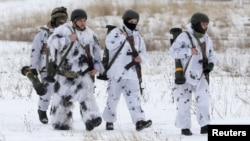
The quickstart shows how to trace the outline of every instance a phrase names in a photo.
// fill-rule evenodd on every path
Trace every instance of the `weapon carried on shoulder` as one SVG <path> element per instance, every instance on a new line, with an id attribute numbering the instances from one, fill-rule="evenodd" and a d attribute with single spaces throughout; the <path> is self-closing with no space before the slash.
<path id="1" fill-rule="evenodd" d="M 143 94 L 142 92 L 143 88 L 141 86 L 142 81 L 141 66 L 139 62 L 135 62 L 134 59 L 136 57 L 139 55 L 136 49 L 135 48 L 134 43 L 134 39 L 133 35 L 131 36 L 127 36 L 127 39 L 131 47 L 132 51 L 132 53 L 127 55 L 132 55 L 133 58 L 131 62 L 126 65 L 125 68 L 127 70 L 133 66 L 135 65 L 135 67 L 139 81 L 140 91 L 141 95 Z M 126 31 L 125 28 L 124 31 Z"/>
<path id="2" fill-rule="evenodd" d="M 183 69 L 183 65 L 182 67 L 181 60 L 179 59 L 175 59 L 175 70 L 176 68 L 175 75 L 175 83 L 178 84 L 184 84 L 186 82 L 185 75 Z M 182 29 L 180 28 L 172 28 L 171 27 L 170 32 L 173 36 L 172 40 L 171 38 L 170 40 L 171 46 L 173 43 L 180 33 L 182 33 Z"/>
<path id="3" fill-rule="evenodd" d="M 34 88 L 39 96 L 45 95 L 45 94 L 47 91 L 46 87 L 42 84 L 37 75 L 33 74 L 29 67 L 30 66 L 24 66 L 21 70 L 22 75 L 27 76 L 30 81 L 31 81 Z"/>

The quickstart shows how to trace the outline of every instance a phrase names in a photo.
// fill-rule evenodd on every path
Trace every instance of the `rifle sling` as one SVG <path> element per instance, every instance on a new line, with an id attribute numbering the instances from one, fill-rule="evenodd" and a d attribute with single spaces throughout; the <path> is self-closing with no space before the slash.
<path id="1" fill-rule="evenodd" d="M 207 61 L 208 59 L 206 53 L 206 43 L 204 42 L 205 43 L 201 43 L 199 39 L 197 38 L 199 37 L 194 36 L 199 44 L 201 48 L 203 61 L 203 65 L 204 65 L 205 62 L 204 61 Z M 204 73 L 206 79 L 209 84 L 209 73 Z"/>
<path id="2" fill-rule="evenodd" d="M 195 48 L 195 46 L 194 46 L 192 38 L 188 31 L 183 31 L 187 34 L 192 46 L 192 48 Z M 193 56 L 191 56 L 186 64 L 186 65 L 183 72 L 184 72 L 184 75 L 189 64 L 192 57 Z"/>
<path id="3" fill-rule="evenodd" d="M 199 39 L 195 36 L 194 36 L 197 41 L 199 44 L 201 48 L 202 54 L 203 59 L 207 59 L 206 50 L 206 44 L 205 43 L 201 43 Z M 192 45 L 192 48 L 196 48 L 195 47 L 192 40 L 191 35 L 190 36 L 189 32 L 185 31 L 187 34 L 190 41 Z M 190 61 L 192 57 L 193 56 L 191 56 L 186 65 L 184 71 L 184 75 L 185 73 L 187 68 Z"/>
<path id="4" fill-rule="evenodd" d="M 111 60 L 110 63 L 109 63 L 107 68 L 104 73 L 108 71 L 114 62 L 120 52 L 124 45 L 126 41 L 127 40 L 124 40 L 120 47 L 114 55 Z"/>
<path id="5" fill-rule="evenodd" d="M 71 42 L 71 43 L 67 51 L 62 58 L 62 59 L 59 64 L 57 68 L 56 67 L 56 72 L 58 72 L 60 67 L 66 58 L 66 57 L 73 46 L 74 42 Z"/>
<path id="6" fill-rule="evenodd" d="M 58 66 L 57 68 L 56 66 L 56 73 L 60 72 L 59 71 L 59 69 L 62 64 L 66 58 L 66 57 L 73 46 L 74 42 L 75 41 L 71 42 L 71 43 L 67 51 L 62 58 Z M 70 27 L 67 27 L 73 32 L 71 33 L 75 33 L 75 29 L 74 26 L 72 31 Z"/>
<path id="7" fill-rule="evenodd" d="M 107 74 L 106 73 L 110 68 L 114 62 L 120 52 L 124 45 L 126 41 L 126 39 L 125 39 L 118 50 L 117 51 L 112 58 L 109 64 L 108 65 L 107 69 L 103 72 L 103 74 Z M 122 34 L 123 30 L 119 28 L 119 29 L 121 32 Z"/>
<path id="8" fill-rule="evenodd" d="M 203 43 L 201 43 L 199 39 L 195 36 L 195 37 L 199 44 L 201 48 L 202 54 L 203 59 L 208 59 L 206 53 L 206 46 L 205 42 Z"/>

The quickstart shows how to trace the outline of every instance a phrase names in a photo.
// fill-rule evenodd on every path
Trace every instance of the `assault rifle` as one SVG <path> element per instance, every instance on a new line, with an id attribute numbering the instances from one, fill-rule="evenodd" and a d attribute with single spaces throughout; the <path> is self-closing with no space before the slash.
<path id="1" fill-rule="evenodd" d="M 85 46 L 85 48 L 88 59 L 89 71 L 93 70 L 94 68 L 93 58 L 92 57 L 90 52 L 90 48 L 89 44 Z"/>
<path id="2" fill-rule="evenodd" d="M 90 52 L 90 46 L 88 43 L 87 45 L 83 47 L 84 46 L 81 46 L 85 51 L 87 55 L 87 59 L 88 67 L 82 74 L 86 73 L 94 69 L 94 66 L 93 59 Z"/>
<path id="3" fill-rule="evenodd" d="M 206 53 L 206 44 L 204 43 L 200 43 L 199 41 L 201 48 L 202 52 L 203 60 L 200 60 L 200 64 L 201 62 L 203 66 L 203 71 L 209 64 L 208 63 L 208 59 Z M 207 81 L 209 85 L 209 73 L 204 72 L 205 78 Z"/>
<path id="4" fill-rule="evenodd" d="M 139 81 L 140 90 L 141 96 L 142 94 L 143 87 L 142 89 L 141 85 L 142 81 L 141 66 L 139 62 L 135 62 L 134 59 L 134 58 L 138 56 L 138 53 L 136 49 L 135 48 L 134 43 L 134 39 L 133 35 L 131 36 L 127 36 L 127 39 L 131 47 L 132 51 L 133 52 L 128 54 L 128 55 L 132 55 L 133 58 L 131 62 L 126 65 L 125 68 L 126 70 L 130 70 L 128 69 L 135 65 L 136 70 Z M 124 30 L 125 32 L 125 29 Z"/>

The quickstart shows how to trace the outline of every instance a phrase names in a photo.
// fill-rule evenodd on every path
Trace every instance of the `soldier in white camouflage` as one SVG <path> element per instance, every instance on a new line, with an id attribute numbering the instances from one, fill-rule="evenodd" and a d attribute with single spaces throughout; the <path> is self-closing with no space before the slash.
<path id="1" fill-rule="evenodd" d="M 210 123 L 210 117 L 209 106 L 210 96 L 209 81 L 208 77 L 210 72 L 213 70 L 215 59 L 215 55 L 214 50 L 213 43 L 210 37 L 207 33 L 209 21 L 208 15 L 198 12 L 193 14 L 190 20 L 186 27 L 186 31 L 181 33 L 176 39 L 173 43 L 169 50 L 169 54 L 170 54 L 172 58 L 181 60 L 181 66 L 183 66 L 184 74 L 186 81 L 182 84 L 175 84 L 173 89 L 173 93 L 177 109 L 177 113 L 175 121 L 175 126 L 181 129 L 181 135 L 191 136 L 193 134 L 191 130 L 191 106 L 194 101 L 197 110 L 196 113 L 196 117 L 197 121 L 200 126 L 200 134 L 208 134 L 208 126 Z M 193 96 L 195 97 L 193 101 Z"/>
<path id="2" fill-rule="evenodd" d="M 47 40 L 49 36 L 53 33 L 54 29 L 60 25 L 66 22 L 68 17 L 67 10 L 65 7 L 58 7 L 53 9 L 51 15 L 51 19 L 47 24 L 42 26 L 36 34 L 33 40 L 32 45 L 32 49 L 30 57 L 30 67 L 29 65 L 31 72 L 35 75 L 40 75 L 41 80 L 44 86 L 46 87 L 47 91 L 44 95 L 39 97 L 38 104 L 38 111 L 39 119 L 43 124 L 47 124 L 48 122 L 48 118 L 46 112 L 48 109 L 50 102 L 51 97 L 53 93 L 53 91 L 52 91 L 54 83 L 49 83 L 44 79 L 47 75 L 47 67 L 50 56 L 49 48 L 47 44 Z"/>
<path id="3" fill-rule="evenodd" d="M 72 110 L 74 106 L 75 101 L 79 102 L 80 106 L 80 112 L 82 119 L 85 124 L 86 130 L 90 131 L 101 124 L 102 121 L 101 114 L 97 105 L 94 94 L 94 83 L 93 79 L 95 75 L 99 72 L 103 71 L 103 67 L 101 61 L 101 56 L 99 43 L 96 34 L 86 25 L 87 19 L 87 13 L 82 9 L 74 9 L 71 14 L 71 22 L 66 23 L 56 29 L 53 34 L 49 37 L 48 42 L 50 47 L 50 51 L 55 53 L 51 54 L 52 58 L 55 63 L 57 67 L 56 71 L 56 75 L 54 76 L 55 82 L 53 99 L 51 103 L 51 111 L 52 127 L 57 130 L 67 130 L 72 129 Z"/>
<path id="4" fill-rule="evenodd" d="M 135 126 L 136 131 L 140 131 L 146 128 L 149 128 L 152 124 L 152 120 L 146 120 L 145 112 L 142 108 L 141 104 L 140 85 L 139 76 L 137 71 L 137 67 L 146 62 L 146 46 L 142 37 L 138 30 L 136 28 L 139 21 L 139 13 L 131 9 L 127 9 L 124 13 L 122 17 L 123 23 L 120 27 L 115 28 L 106 36 L 105 43 L 108 50 L 110 61 L 109 59 L 109 63 L 118 51 L 118 56 L 114 59 L 116 59 L 110 68 L 107 72 L 108 78 L 109 78 L 107 91 L 108 93 L 107 103 L 103 112 L 103 118 L 106 122 L 106 130 L 114 130 L 114 124 L 117 120 L 117 106 L 119 102 L 121 95 L 123 95 L 126 101 L 127 107 L 130 113 L 132 122 Z M 128 64 L 135 64 L 130 67 L 127 68 Z"/>

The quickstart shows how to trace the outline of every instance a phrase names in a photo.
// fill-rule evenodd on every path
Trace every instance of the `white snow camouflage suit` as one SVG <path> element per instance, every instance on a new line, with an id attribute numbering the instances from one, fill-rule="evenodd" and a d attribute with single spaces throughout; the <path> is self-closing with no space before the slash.
<path id="1" fill-rule="evenodd" d="M 39 97 L 38 104 L 38 109 L 42 110 L 43 111 L 47 111 L 47 110 L 49 106 L 51 97 L 53 93 L 53 83 L 49 83 L 45 81 L 44 80 L 44 79 L 47 75 L 47 66 L 46 66 L 50 57 L 49 52 L 46 52 L 50 50 L 49 49 L 47 45 L 47 39 L 48 39 L 50 34 L 52 34 L 54 29 L 47 26 L 47 25 L 43 25 L 36 34 L 33 40 L 32 45 L 32 49 L 30 59 L 30 69 L 37 69 L 39 72 L 41 79 L 41 80 L 45 87 L 46 86 L 47 91 L 45 95 Z"/>
<path id="2" fill-rule="evenodd" d="M 187 33 L 183 32 L 179 35 L 170 48 L 169 53 L 173 58 L 177 59 L 181 59 L 182 66 L 185 68 L 189 59 L 191 59 L 186 69 L 185 75 L 186 83 L 179 85 L 175 84 L 174 86 L 173 93 L 177 107 L 177 114 L 175 122 L 176 127 L 183 129 L 191 129 L 191 116 L 190 111 L 192 100 L 192 93 L 196 94 L 195 95 L 195 100 L 197 109 L 196 116 L 197 121 L 200 126 L 208 125 L 210 121 L 209 106 L 209 98 L 210 96 L 208 83 L 204 76 L 203 71 L 202 63 L 198 61 L 203 59 L 200 45 L 196 39 L 193 34 L 193 29 L 191 28 L 191 24 L 187 24 L 187 30 L 191 36 L 194 45 L 198 51 L 198 55 L 191 55 L 191 51 L 192 45 L 188 36 Z M 214 63 L 215 59 L 214 53 L 213 44 L 209 36 L 206 33 L 200 40 L 201 43 L 206 42 L 206 54 L 208 59 L 208 63 Z"/>
<path id="3" fill-rule="evenodd" d="M 129 111 L 133 122 L 135 125 L 137 121 L 145 119 L 145 114 L 141 107 L 140 95 L 139 82 L 137 74 L 134 66 L 127 70 L 125 68 L 126 65 L 132 61 L 132 56 L 126 54 L 132 52 L 130 45 L 128 41 L 126 41 L 119 54 L 110 68 L 107 73 L 109 79 L 107 91 L 108 91 L 108 96 L 106 106 L 103 113 L 103 119 L 107 122 L 115 122 L 117 119 L 117 105 L 120 99 L 120 97 L 122 92 L 126 102 Z M 107 36 L 105 40 L 106 47 L 109 51 L 109 62 L 111 60 L 126 38 L 122 33 L 123 27 L 119 27 L 121 28 L 116 28 L 111 31 Z M 144 63 L 146 59 L 146 49 L 144 41 L 141 36 L 139 32 L 135 30 L 133 32 L 124 25 L 128 34 L 133 34 L 134 39 L 135 47 L 139 55 L 143 61 L 140 63 Z"/>
<path id="4" fill-rule="evenodd" d="M 94 84 L 93 79 L 88 73 L 82 74 L 85 70 L 89 67 L 87 61 L 87 55 L 85 51 L 81 46 L 89 44 L 90 48 L 90 53 L 93 59 L 94 66 L 99 72 L 104 70 L 101 61 L 100 47 L 98 42 L 96 36 L 92 30 L 87 27 L 82 31 L 75 30 L 78 40 L 75 41 L 66 58 L 59 69 L 67 71 L 71 71 L 80 75 L 76 78 L 67 78 L 63 75 L 56 74 L 55 78 L 56 80 L 54 88 L 54 96 L 51 105 L 52 126 L 55 128 L 57 126 L 71 126 L 72 122 L 72 111 L 74 101 L 78 101 L 80 104 L 80 111 L 82 119 L 85 123 L 89 120 L 91 120 L 101 116 L 95 99 L 94 92 Z M 63 56 L 68 49 L 70 45 L 70 35 L 73 34 L 72 23 L 70 22 L 60 26 L 56 28 L 54 32 L 50 37 L 48 41 L 51 51 L 52 60 L 59 64 Z"/>

